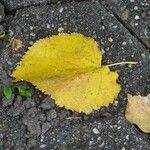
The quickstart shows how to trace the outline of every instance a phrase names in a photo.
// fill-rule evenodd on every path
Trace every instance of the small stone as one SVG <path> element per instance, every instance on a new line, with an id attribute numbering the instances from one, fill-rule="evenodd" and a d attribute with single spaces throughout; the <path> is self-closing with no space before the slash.
<path id="1" fill-rule="evenodd" d="M 39 146 L 41 147 L 39 148 L 44 148 L 48 145 L 45 144 L 43 144 Z"/>
<path id="2" fill-rule="evenodd" d="M 138 10 L 138 7 L 136 6 L 134 6 L 134 10 Z"/>
<path id="3" fill-rule="evenodd" d="M 46 24 L 46 28 L 50 29 L 48 28 L 50 28 L 50 24 Z"/>
<path id="4" fill-rule="evenodd" d="M 125 146 L 124 148 L 123 146 L 121 150 L 125 150 Z"/>
<path id="5" fill-rule="evenodd" d="M 32 107 L 34 108 L 30 108 L 27 112 L 26 114 L 29 118 L 33 118 L 37 115 L 38 111 L 36 107 Z"/>
<path id="6" fill-rule="evenodd" d="M 134 0 L 130 0 L 130 2 L 134 2 Z"/>
<path id="7" fill-rule="evenodd" d="M 126 135 L 126 139 L 129 140 L 129 135 Z"/>
<path id="8" fill-rule="evenodd" d="M 59 12 L 62 13 L 63 12 L 63 8 L 60 8 Z"/>
<path id="9" fill-rule="evenodd" d="M 89 141 L 89 145 L 90 147 L 93 143 L 93 141 Z"/>
<path id="10" fill-rule="evenodd" d="M 100 133 L 98 129 L 96 128 L 94 128 L 93 131 L 94 134 L 99 134 Z"/>
<path id="11" fill-rule="evenodd" d="M 42 102 L 40 106 L 40 108 L 42 108 L 44 110 L 48 110 L 54 107 L 54 105 L 55 105 L 53 101 L 50 97 L 46 97 Z"/>
<path id="12" fill-rule="evenodd" d="M 44 122 L 46 119 L 46 118 L 45 114 L 40 113 L 42 114 L 39 115 L 39 121 L 40 121 Z"/>
<path id="13" fill-rule="evenodd" d="M 30 41 L 29 44 L 32 45 L 33 45 L 33 41 Z"/>
<path id="14" fill-rule="evenodd" d="M 115 101 L 114 104 L 114 106 L 118 106 L 118 101 Z"/>
<path id="15" fill-rule="evenodd" d="M 146 15 L 146 12 L 144 12 L 141 14 L 141 15 L 143 19 Z"/>
<path id="16" fill-rule="evenodd" d="M 42 134 L 44 134 L 51 128 L 51 124 L 48 122 L 44 123 L 42 125 Z"/>
<path id="17" fill-rule="evenodd" d="M 124 42 L 121 44 L 125 46 L 127 43 L 128 42 Z"/>
<path id="18" fill-rule="evenodd" d="M 31 32 L 30 35 L 31 36 L 33 36 L 34 38 L 35 34 L 36 33 Z"/>
<path id="19" fill-rule="evenodd" d="M 26 106 L 24 107 L 28 109 L 35 106 L 36 104 L 34 100 L 29 98 L 27 98 L 26 101 L 23 102 L 23 105 Z"/>
<path id="20" fill-rule="evenodd" d="M 116 29 L 117 27 L 117 25 L 114 25 L 113 28 Z"/>
<path id="21" fill-rule="evenodd" d="M 58 27 L 58 32 L 63 32 L 64 30 L 64 28 L 60 27 L 59 29 Z"/>
<path id="22" fill-rule="evenodd" d="M 141 55 L 144 59 L 146 56 L 143 52 Z"/>
<path id="23" fill-rule="evenodd" d="M 135 17 L 135 20 L 141 19 L 140 18 L 137 14 Z"/>
<path id="24" fill-rule="evenodd" d="M 33 30 L 33 26 L 30 26 L 30 30 Z"/>
<path id="25" fill-rule="evenodd" d="M 127 8 L 121 15 L 121 17 L 123 20 L 127 20 L 129 16 L 129 10 Z"/>
<path id="26" fill-rule="evenodd" d="M 109 36 L 108 41 L 112 43 L 113 41 L 114 40 L 110 37 Z"/>
<path id="27" fill-rule="evenodd" d="M 52 121 L 53 118 L 54 120 L 57 116 L 57 112 L 53 109 L 51 110 L 46 113 L 47 117 L 47 121 Z"/>
<path id="28" fill-rule="evenodd" d="M 100 27 L 104 30 L 105 28 L 105 26 Z"/>

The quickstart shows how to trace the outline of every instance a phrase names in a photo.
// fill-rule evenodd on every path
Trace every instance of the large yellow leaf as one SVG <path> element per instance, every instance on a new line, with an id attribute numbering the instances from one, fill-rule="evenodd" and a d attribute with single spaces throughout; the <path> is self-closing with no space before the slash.
<path id="1" fill-rule="evenodd" d="M 102 57 L 97 43 L 92 38 L 86 37 L 81 34 L 75 33 L 70 34 L 61 34 L 39 40 L 31 47 L 29 49 L 23 57 L 20 63 L 13 72 L 11 76 L 15 77 L 15 81 L 24 80 L 30 82 L 34 85 L 39 89 L 45 93 L 52 96 L 58 106 L 73 110 L 79 112 L 89 113 L 93 110 L 99 109 L 102 106 L 106 106 L 110 103 L 112 103 L 117 96 L 120 90 L 120 85 L 116 83 L 118 76 L 117 72 L 111 72 L 107 66 L 101 67 L 101 61 Z"/>
<path id="2" fill-rule="evenodd" d="M 146 96 L 148 97 L 136 96 L 128 95 L 128 101 L 126 109 L 126 113 L 125 115 L 127 120 L 132 123 L 137 125 L 143 132 L 150 133 L 150 95 Z"/>

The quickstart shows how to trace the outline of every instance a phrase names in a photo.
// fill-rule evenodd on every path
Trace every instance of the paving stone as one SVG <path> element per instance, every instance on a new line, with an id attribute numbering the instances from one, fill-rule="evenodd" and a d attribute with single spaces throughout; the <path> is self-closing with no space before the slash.
<path id="1" fill-rule="evenodd" d="M 15 11 L 13 10 L 19 9 L 25 7 L 27 7 L 35 5 L 40 5 L 51 4 L 59 2 L 57 1 L 62 1 L 60 0 L 2 0 L 2 1 L 7 9 L 10 11 Z"/>
<path id="2" fill-rule="evenodd" d="M 35 150 L 40 150 L 43 144 L 45 149 L 49 149 L 53 147 L 53 149 L 106 149 L 134 149 L 145 150 L 150 149 L 149 136 L 137 130 L 137 128 L 127 122 L 124 117 L 124 113 L 126 101 L 126 93 L 146 95 L 146 94 L 150 93 L 149 79 L 150 74 L 150 54 L 129 32 L 123 25 L 119 23 L 113 15 L 106 11 L 104 7 L 97 2 L 85 2 L 75 3 L 75 2 L 47 6 L 31 7 L 18 10 L 12 23 L 9 32 L 9 38 L 15 37 L 23 42 L 24 47 L 16 51 L 7 46 L 3 50 L 1 61 L 5 70 L 10 70 L 10 72 L 20 59 L 29 46 L 39 39 L 56 34 L 60 32 L 68 32 L 66 33 L 78 32 L 84 34 L 84 35 L 93 37 L 100 45 L 103 55 L 103 64 L 110 64 L 123 61 L 138 61 L 138 65 L 125 65 L 113 67 L 110 70 L 116 70 L 120 75 L 119 82 L 122 86 L 122 90 L 118 97 L 118 104 L 105 108 L 92 113 L 91 115 L 87 116 L 83 114 L 74 115 L 75 113 L 55 106 L 50 110 L 44 109 L 39 105 L 29 108 L 20 121 L 27 126 L 28 135 L 30 143 Z M 45 111 L 46 120 L 41 120 L 42 111 Z M 100 134 L 94 134 L 92 130 L 96 128 Z M 42 101 L 45 96 L 37 98 L 33 101 L 41 100 Z M 102 118 L 100 117 L 102 113 L 107 114 Z M 43 127 L 45 134 L 41 136 Z M 14 149 L 19 149 L 20 147 L 15 146 Z M 8 60 L 12 65 L 7 64 Z M 38 93 L 36 89 L 34 93 Z M 110 113 L 109 117 L 106 116 Z M 31 139 L 35 139 L 32 142 Z"/>
<path id="3" fill-rule="evenodd" d="M 49 149 L 52 147 L 55 149 L 70 149 L 74 150 L 78 149 L 82 150 L 85 149 L 89 150 L 89 149 L 93 150 L 104 149 L 109 150 L 111 149 L 116 150 L 114 149 L 120 150 L 124 148 L 125 149 L 130 150 L 128 149 L 143 150 L 149 150 L 150 148 L 150 142 L 149 144 L 145 135 L 145 137 L 135 129 L 135 127 L 128 123 L 126 119 L 119 115 L 118 116 L 114 116 L 114 118 L 107 121 L 101 121 L 100 119 L 95 122 L 95 121 L 91 122 L 90 120 L 81 123 L 81 122 L 77 120 L 75 124 L 73 120 L 72 121 L 71 125 L 67 126 L 63 126 L 65 127 L 63 128 L 50 129 L 45 135 L 45 139 L 44 137 L 43 143 L 47 145 L 47 149 Z M 97 129 L 99 133 L 97 134 L 93 133 L 93 128 Z"/>
<path id="4" fill-rule="evenodd" d="M 0 149 L 3 150 L 9 150 L 14 148 L 15 149 L 24 150 L 27 138 L 26 137 L 26 127 L 21 123 L 23 122 L 21 122 L 16 119 L 12 117 L 8 117 L 6 113 L 6 112 L 5 108 L 2 113 L 2 109 L 0 105 Z"/>
<path id="5" fill-rule="evenodd" d="M 150 48 L 150 13 L 150 4 L 149 0 L 106 0 L 105 3 L 107 3 L 113 12 L 119 16 L 131 30 L 135 32 L 136 35 Z"/>

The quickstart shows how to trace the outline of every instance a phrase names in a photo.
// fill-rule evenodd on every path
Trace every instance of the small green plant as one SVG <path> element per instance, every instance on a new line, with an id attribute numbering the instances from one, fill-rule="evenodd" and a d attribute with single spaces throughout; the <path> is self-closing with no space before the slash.
<path id="1" fill-rule="evenodd" d="M 32 93 L 31 90 L 21 87 L 17 87 L 18 91 L 18 94 L 23 97 L 27 97 L 31 98 L 32 97 Z"/>
<path id="2" fill-rule="evenodd" d="M 8 85 L 5 85 L 3 88 L 3 93 L 6 98 L 9 99 L 12 97 L 13 91 L 12 87 Z"/>
<path id="3" fill-rule="evenodd" d="M 19 95 L 23 97 L 30 98 L 32 97 L 32 91 L 31 90 L 24 87 L 18 86 L 14 87 L 9 85 L 5 85 L 3 88 L 3 95 L 8 99 L 10 99 L 11 98 L 13 94 L 15 94 Z"/>

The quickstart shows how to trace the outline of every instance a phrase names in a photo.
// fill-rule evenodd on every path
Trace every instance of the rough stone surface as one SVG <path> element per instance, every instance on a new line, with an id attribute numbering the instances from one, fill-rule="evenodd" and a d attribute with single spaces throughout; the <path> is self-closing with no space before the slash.
<path id="1" fill-rule="evenodd" d="M 3 18 L 4 19 L 5 14 L 4 11 L 4 7 L 0 2 L 0 24 Z"/>
<path id="2" fill-rule="evenodd" d="M 55 105 L 52 99 L 48 96 L 48 98 L 47 96 L 44 100 L 43 99 L 41 104 L 40 107 L 41 108 L 44 110 L 48 110 L 55 106 Z"/>
<path id="3" fill-rule="evenodd" d="M 11 11 L 22 8 L 34 5 L 42 5 L 57 3 L 58 1 L 62 1 L 60 0 L 2 0 L 2 1 L 7 9 Z"/>
<path id="4" fill-rule="evenodd" d="M 124 117 L 123 117 L 119 115 L 118 116 L 114 116 L 114 118 L 106 121 L 100 119 L 96 120 L 89 120 L 85 121 L 77 120 L 71 120 L 69 125 L 65 125 L 66 120 L 63 121 L 64 125 L 60 128 L 50 129 L 45 135 L 44 139 L 41 143 L 41 144 L 45 144 L 47 149 L 49 149 L 52 147 L 55 149 L 72 149 L 74 150 L 79 149 L 83 150 L 84 149 L 98 150 L 99 149 L 108 149 L 106 150 L 115 149 L 120 150 L 124 147 L 126 149 L 139 149 L 143 150 L 150 149 L 150 144 L 147 143 L 147 138 L 145 137 L 135 129 L 135 127 L 130 124 L 126 121 Z M 100 134 L 96 134 L 91 130 L 96 127 Z M 38 148 L 37 146 L 35 149 Z"/>
<path id="5" fill-rule="evenodd" d="M 22 40 L 24 46 L 16 51 L 9 46 L 9 42 L 4 42 L 1 57 L 0 69 L 5 70 L 5 77 L 0 71 L 0 99 L 1 97 L 0 104 L 0 149 L 30 150 L 38 150 L 42 149 L 47 150 L 51 149 L 74 150 L 93 149 L 91 150 L 104 149 L 108 150 L 113 149 L 123 150 L 125 149 L 150 150 L 150 136 L 141 132 L 137 127 L 132 125 L 125 119 L 124 114 L 126 103 L 126 93 L 146 95 L 150 92 L 150 53 L 146 50 L 144 48 L 114 16 L 105 10 L 103 6 L 96 2 L 85 2 L 67 3 L 54 5 L 30 7 L 22 9 L 17 11 L 10 27 L 8 37 L 10 38 L 14 37 L 18 39 Z M 4 83 L 10 83 L 8 75 L 20 59 L 29 46 L 38 39 L 57 34 L 60 32 L 68 32 L 66 33 L 78 32 L 94 38 L 100 44 L 103 55 L 103 64 L 109 64 L 124 61 L 138 61 L 138 65 L 125 65 L 113 67 L 110 69 L 118 71 L 120 75 L 119 82 L 122 86 L 122 90 L 114 104 L 96 111 L 87 116 L 85 114 L 81 114 L 70 111 L 63 108 L 58 108 L 52 101 L 48 102 L 49 98 L 36 89 L 30 84 L 24 82 L 24 86 L 29 86 L 33 93 L 33 97 L 27 100 L 15 96 L 11 103 L 4 107 L 1 103 L 3 101 L 2 89 Z"/>
<path id="6" fill-rule="evenodd" d="M 149 0 L 106 0 L 105 2 L 107 3 L 112 11 L 119 16 L 128 27 L 137 34 L 138 37 L 150 48 L 150 13 L 150 4 Z"/>

